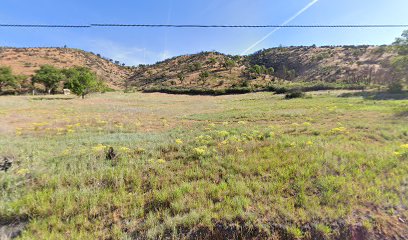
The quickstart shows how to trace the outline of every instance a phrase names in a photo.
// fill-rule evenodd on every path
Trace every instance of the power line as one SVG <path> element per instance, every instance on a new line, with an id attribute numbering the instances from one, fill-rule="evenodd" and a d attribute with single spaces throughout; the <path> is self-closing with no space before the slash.
<path id="1" fill-rule="evenodd" d="M 4 27 L 19 28 L 89 28 L 92 26 L 90 25 L 51 25 L 33 24 L 0 24 L 0 27 Z"/>
<path id="2" fill-rule="evenodd" d="M 180 25 L 172 24 L 101 24 L 97 24 L 81 25 L 58 25 L 36 24 L 0 24 L 0 27 L 17 28 L 98 28 L 125 27 L 148 28 L 408 28 L 408 24 L 384 24 L 362 25 L 209 25 L 187 24 L 178 24 Z"/>
<path id="3" fill-rule="evenodd" d="M 336 28 L 399 28 L 408 27 L 408 25 L 350 25 L 184 25 L 162 24 L 91 24 L 92 27 L 153 27 L 176 28 L 279 28 Z"/>

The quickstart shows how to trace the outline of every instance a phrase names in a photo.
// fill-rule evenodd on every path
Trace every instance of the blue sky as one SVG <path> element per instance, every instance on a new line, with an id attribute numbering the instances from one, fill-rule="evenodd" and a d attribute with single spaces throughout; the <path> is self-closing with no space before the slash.
<path id="1" fill-rule="evenodd" d="M 281 24 L 293 18 L 289 24 L 408 24 L 408 0 L 402 0 L 165 0 L 135 1 L 127 0 L 105 1 L 67 0 L 63 1 L 53 0 L 0 0 L 0 23 L 7 24 L 75 24 L 108 23 L 161 24 Z M 100 28 L 78 29 L 22 29 L 0 28 L 0 46 L 26 47 L 47 46 L 55 47 L 64 45 L 98 53 L 130 65 L 136 65 L 142 63 L 152 63 L 177 55 L 215 50 L 223 53 L 234 54 L 251 53 L 257 50 L 282 45 L 286 46 L 297 45 L 385 44 L 391 43 L 405 29 L 279 29 L 265 38 L 274 29 L 192 29 Z M 296 14 L 303 9 L 302 14 Z"/>

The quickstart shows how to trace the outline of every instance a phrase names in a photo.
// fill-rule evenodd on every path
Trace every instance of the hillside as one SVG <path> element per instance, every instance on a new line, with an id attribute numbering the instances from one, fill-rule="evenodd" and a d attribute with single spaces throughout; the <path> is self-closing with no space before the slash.
<path id="1" fill-rule="evenodd" d="M 153 65 L 136 68 L 134 75 L 129 80 L 128 85 L 140 88 L 165 87 L 200 88 L 206 88 L 217 89 L 235 87 L 259 87 L 266 86 L 271 83 L 280 83 L 284 81 L 297 82 L 313 82 L 320 81 L 324 82 L 352 84 L 359 83 L 374 83 L 381 84 L 389 81 L 391 71 L 389 66 L 390 60 L 397 54 L 390 46 L 343 46 L 339 47 L 287 47 L 266 49 L 247 56 L 230 56 L 215 52 L 205 52 L 197 54 L 176 57 Z M 254 65 L 275 69 L 274 73 L 254 72 Z M 231 68 L 225 67 L 226 62 L 232 60 L 235 64 Z M 200 76 L 203 72 L 207 74 Z"/>
<path id="2" fill-rule="evenodd" d="M 115 89 L 133 88 L 138 90 L 171 88 L 188 89 L 205 89 L 218 90 L 234 88 L 244 88 L 259 89 L 272 85 L 284 85 L 289 83 L 320 82 L 340 84 L 383 84 L 389 82 L 391 78 L 391 70 L 390 65 L 391 59 L 397 55 L 396 51 L 390 46 L 354 46 L 320 47 L 309 46 L 311 47 L 283 47 L 266 49 L 247 56 L 233 56 L 215 52 L 204 52 L 196 54 L 179 56 L 151 65 L 141 65 L 136 68 L 123 67 L 115 64 L 95 54 L 76 49 L 62 48 L 0 48 L 0 66 L 10 66 L 15 74 L 21 74 L 30 76 L 42 65 L 47 64 L 62 68 L 74 66 L 85 66 L 90 68 L 110 86 Z"/>
<path id="3" fill-rule="evenodd" d="M 130 71 L 126 68 L 113 64 L 113 63 L 94 54 L 77 49 L 63 48 L 0 48 L 0 66 L 7 66 L 11 67 L 14 73 L 28 76 L 32 76 L 41 65 L 52 65 L 61 68 L 66 68 L 74 66 L 84 66 L 89 67 L 93 71 L 112 88 L 121 89 L 123 85 L 124 80 L 128 78 Z"/>

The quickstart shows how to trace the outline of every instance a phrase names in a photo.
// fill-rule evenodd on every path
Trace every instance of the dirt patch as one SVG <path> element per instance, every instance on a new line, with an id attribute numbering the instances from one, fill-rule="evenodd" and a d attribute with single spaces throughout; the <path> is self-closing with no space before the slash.
<path id="1" fill-rule="evenodd" d="M 19 222 L 7 224 L 4 225 L 0 224 L 0 240 L 6 240 L 13 239 L 21 235 L 22 232 L 28 223 L 29 222 L 23 221 L 25 222 Z"/>

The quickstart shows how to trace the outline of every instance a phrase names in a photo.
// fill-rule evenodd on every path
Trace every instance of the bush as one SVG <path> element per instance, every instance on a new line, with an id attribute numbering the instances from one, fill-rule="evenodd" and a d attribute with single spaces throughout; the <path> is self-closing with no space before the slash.
<path id="1" fill-rule="evenodd" d="M 153 88 L 148 88 L 143 90 L 143 92 L 148 93 L 156 92 L 172 94 L 176 94 L 195 95 L 210 95 L 215 96 L 219 95 L 238 94 L 243 94 L 252 92 L 252 89 L 243 87 L 241 88 L 236 87 L 234 88 L 218 89 L 196 88 L 190 88 L 192 89 L 187 88 L 167 87 L 151 87 Z"/>
<path id="2" fill-rule="evenodd" d="M 395 81 L 391 83 L 388 86 L 388 92 L 391 93 L 401 93 L 403 90 L 403 86 L 401 82 L 399 81 Z"/>
<path id="3" fill-rule="evenodd" d="M 305 93 L 299 90 L 295 90 L 295 91 L 288 93 L 285 95 L 285 99 L 288 99 L 301 98 L 305 96 Z"/>

